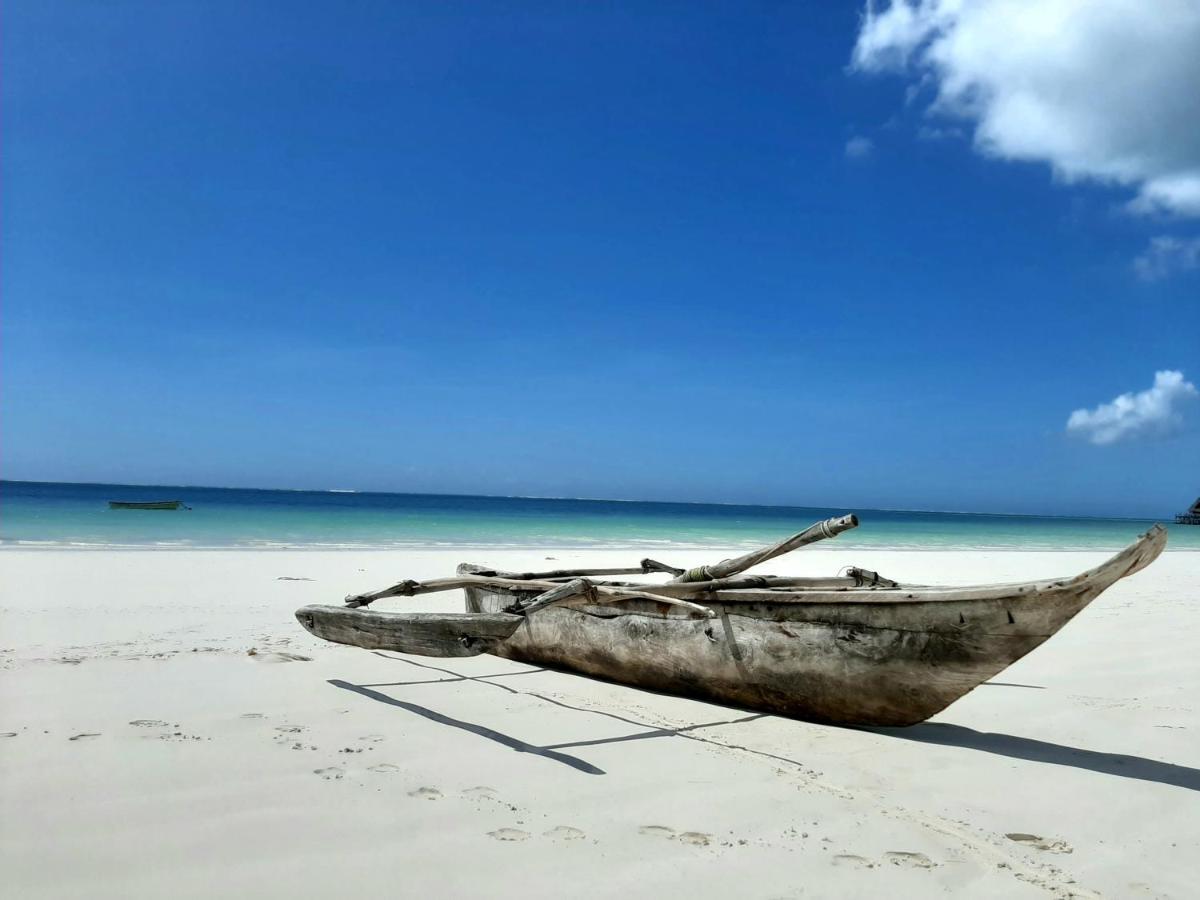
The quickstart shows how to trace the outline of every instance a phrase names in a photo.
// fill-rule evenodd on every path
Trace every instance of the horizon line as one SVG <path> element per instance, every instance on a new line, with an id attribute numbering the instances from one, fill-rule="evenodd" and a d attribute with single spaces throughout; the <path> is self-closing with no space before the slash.
<path id="1" fill-rule="evenodd" d="M 174 484 L 144 484 L 113 482 L 82 482 L 0 478 L 0 484 L 48 484 L 105 487 L 172 488 L 211 490 L 278 492 L 282 493 L 347 494 L 398 496 L 453 497 L 480 499 L 568 501 L 606 503 L 640 503 L 660 505 L 683 505 L 763 509 L 850 510 L 855 507 L 825 506 L 806 506 L 794 504 L 769 504 L 722 501 L 643 500 L 620 498 L 519 495 L 501 495 L 470 493 L 397 491 L 314 488 L 276 488 Z M 875 512 L 932 514 L 1011 518 L 1073 519 L 1105 521 L 1159 521 L 1155 516 L 1116 516 L 951 510 L 860 506 L 856 508 Z M 1163 520 L 1173 520 L 1175 514 L 1167 514 Z"/>

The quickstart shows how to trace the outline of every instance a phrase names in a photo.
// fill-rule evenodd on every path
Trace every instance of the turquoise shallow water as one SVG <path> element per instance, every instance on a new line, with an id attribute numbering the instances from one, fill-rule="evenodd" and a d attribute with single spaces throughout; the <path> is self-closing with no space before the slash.
<path id="1" fill-rule="evenodd" d="M 770 542 L 829 516 L 855 512 L 863 524 L 835 539 L 839 548 L 1116 550 L 1150 527 L 1152 520 L 1008 516 L 838 508 L 777 507 L 433 495 L 323 492 L 11 482 L 0 482 L 0 547 L 144 548 L 294 548 L 349 549 L 423 547 L 603 547 L 651 549 L 664 546 L 750 546 Z M 189 511 L 109 510 L 107 500 L 180 499 L 193 509 Z M 1171 549 L 1200 549 L 1200 527 L 1171 526 Z"/>

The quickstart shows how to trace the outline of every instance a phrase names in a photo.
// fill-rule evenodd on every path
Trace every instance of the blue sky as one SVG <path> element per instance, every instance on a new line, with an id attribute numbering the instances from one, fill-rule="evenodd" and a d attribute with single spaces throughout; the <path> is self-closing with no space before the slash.
<path id="1" fill-rule="evenodd" d="M 1189 205 L 1190 141 L 1143 122 L 1147 147 L 1185 144 L 1158 169 L 1107 171 L 1100 162 L 1021 141 L 1032 129 L 931 95 L 954 74 L 918 56 L 938 35 L 906 48 L 856 3 L 666 4 L 253 3 L 249 4 L 7 2 L 3 14 L 1 462 L 4 478 L 513 494 L 1088 514 L 1165 515 L 1200 494 L 1200 402 L 1180 391 L 1107 444 L 1066 428 L 1069 415 L 1151 387 L 1159 370 L 1200 377 L 1200 221 Z M 1162 83 L 1163 104 L 1188 85 Z"/>

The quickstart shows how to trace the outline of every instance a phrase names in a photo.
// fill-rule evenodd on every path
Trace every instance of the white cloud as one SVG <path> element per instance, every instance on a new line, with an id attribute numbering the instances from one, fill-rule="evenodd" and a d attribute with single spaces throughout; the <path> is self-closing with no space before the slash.
<path id="1" fill-rule="evenodd" d="M 867 137 L 856 136 L 847 141 L 845 148 L 845 154 L 847 158 L 860 160 L 868 157 L 873 153 L 874 147 L 873 141 Z"/>
<path id="2" fill-rule="evenodd" d="M 1200 2 L 1187 0 L 890 0 L 882 10 L 869 0 L 853 54 L 853 66 L 860 71 L 897 70 L 911 74 L 918 88 L 928 82 L 937 93 L 928 111 L 973 122 L 976 149 L 996 158 L 1049 163 L 1057 176 L 1067 181 L 1087 179 L 1131 187 L 1138 193 L 1129 206 L 1135 211 L 1200 215 Z"/>
<path id="3" fill-rule="evenodd" d="M 1103 445 L 1142 436 L 1165 436 L 1177 430 L 1182 424 L 1182 415 L 1179 408 L 1200 395 L 1193 384 L 1185 380 L 1182 372 L 1167 370 L 1156 372 L 1154 386 L 1138 393 L 1126 393 L 1091 410 L 1080 409 L 1071 413 L 1066 426 L 1068 433 L 1085 439 L 1094 444 Z"/>
<path id="4" fill-rule="evenodd" d="M 1200 237 L 1187 239 L 1169 236 L 1159 236 L 1151 239 L 1146 250 L 1134 260 L 1135 271 L 1143 280 L 1150 281 L 1160 280 L 1180 271 L 1188 271 L 1200 268 Z"/>

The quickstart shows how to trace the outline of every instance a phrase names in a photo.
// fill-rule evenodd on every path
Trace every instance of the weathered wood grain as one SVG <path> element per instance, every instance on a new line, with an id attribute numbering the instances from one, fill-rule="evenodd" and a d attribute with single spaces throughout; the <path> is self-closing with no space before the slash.
<path id="1" fill-rule="evenodd" d="M 673 600 L 674 593 L 703 594 L 696 586 L 672 585 L 599 585 L 586 579 L 575 579 L 570 582 L 538 581 L 471 574 L 462 574 L 455 577 L 419 582 L 408 580 L 376 592 L 348 596 L 344 601 L 345 606 L 353 609 L 366 606 L 377 600 L 395 596 L 411 596 L 472 587 L 484 587 L 520 598 L 509 605 L 516 609 L 523 610 L 542 593 L 550 593 L 553 597 L 542 606 L 585 593 L 596 603 L 616 602 L 662 592 L 660 601 L 686 607 L 695 605 Z"/>
<path id="2" fill-rule="evenodd" d="M 834 537 L 841 532 L 857 527 L 859 523 L 857 517 L 852 514 L 833 518 L 815 524 L 807 529 L 767 547 L 756 550 L 739 557 L 724 560 L 713 565 L 694 568 L 676 576 L 675 580 L 682 582 L 710 581 L 724 578 L 744 571 L 754 566 L 803 546 L 825 539 Z"/>
<path id="3" fill-rule="evenodd" d="M 640 601 L 647 602 L 658 608 L 659 612 L 665 614 L 667 609 L 681 610 L 686 617 L 704 619 L 713 618 L 715 614 L 711 608 L 684 600 L 652 593 L 625 589 L 600 588 L 583 579 L 582 578 L 541 595 L 526 603 L 518 601 L 506 610 L 528 615 L 552 606 L 598 606 L 630 603 Z"/>
<path id="4" fill-rule="evenodd" d="M 637 567 L 563 569 L 521 573 L 492 569 L 481 565 L 465 564 L 459 566 L 459 574 L 473 574 L 488 577 L 499 577 L 524 580 L 551 580 L 584 576 L 597 577 L 664 572 L 679 574 L 685 570 L 650 559 L 643 559 Z"/>
<path id="5" fill-rule="evenodd" d="M 500 612 L 478 613 L 397 613 L 314 605 L 301 608 L 296 613 L 297 620 L 310 633 L 329 641 L 370 649 L 383 649 L 434 657 L 465 657 L 493 651 L 520 626 L 524 619 L 520 616 Z"/>
<path id="6" fill-rule="evenodd" d="M 578 598 L 584 598 L 592 602 L 596 602 L 598 594 L 591 582 L 583 578 L 576 578 L 570 582 L 554 587 L 526 602 L 519 601 L 510 608 L 515 612 L 529 614 L 569 599 Z"/>

